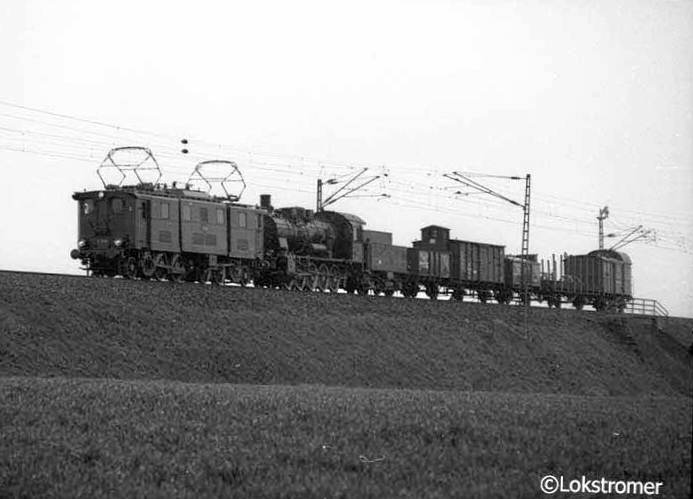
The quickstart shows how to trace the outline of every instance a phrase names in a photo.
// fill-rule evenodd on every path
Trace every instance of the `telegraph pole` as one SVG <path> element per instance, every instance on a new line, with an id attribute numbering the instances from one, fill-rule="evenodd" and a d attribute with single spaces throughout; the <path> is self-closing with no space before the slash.
<path id="1" fill-rule="evenodd" d="M 604 240 L 603 221 L 609 216 L 608 206 L 606 206 L 599 210 L 599 215 L 597 218 L 599 222 L 599 249 L 602 250 L 604 249 Z"/>
<path id="2" fill-rule="evenodd" d="M 526 270 L 529 265 L 529 238 L 530 216 L 530 202 L 531 174 L 526 175 L 525 197 L 523 207 L 523 223 L 522 246 L 522 257 L 523 261 L 521 269 L 522 270 L 521 277 L 523 288 L 523 294 L 525 310 L 525 326 L 527 321 L 527 311 L 529 307 L 529 281 Z"/>
<path id="3" fill-rule="evenodd" d="M 521 252 L 521 275 L 522 293 L 525 310 L 525 330 L 527 330 L 527 315 L 530 302 L 529 297 L 529 282 L 527 268 L 529 265 L 529 236 L 530 220 L 531 174 L 525 175 L 525 195 L 523 204 L 516 202 L 469 178 L 469 176 L 476 176 L 500 178 L 514 180 L 522 180 L 522 177 L 512 176 L 502 176 L 479 174 L 475 174 L 452 172 L 452 174 L 444 174 L 443 176 L 479 191 L 501 199 L 523 209 L 523 226 Z"/>
<path id="4" fill-rule="evenodd" d="M 323 206 L 323 202 L 322 197 L 323 197 L 323 193 L 322 189 L 323 183 L 322 179 L 318 178 L 317 181 L 317 194 L 316 213 L 322 211 Z"/>

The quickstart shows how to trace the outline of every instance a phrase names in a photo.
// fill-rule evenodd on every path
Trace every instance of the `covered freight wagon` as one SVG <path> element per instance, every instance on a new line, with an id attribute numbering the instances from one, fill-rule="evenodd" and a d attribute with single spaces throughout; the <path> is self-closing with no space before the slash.
<path id="1" fill-rule="evenodd" d="M 565 276 L 571 278 L 576 292 L 589 296 L 598 295 L 610 295 L 628 297 L 632 297 L 631 259 L 627 254 L 611 250 L 595 250 L 586 255 L 565 256 Z"/>
<path id="2" fill-rule="evenodd" d="M 423 278 L 439 278 L 448 279 L 450 276 L 450 253 L 435 250 L 412 248 L 408 248 L 408 266 L 410 274 Z"/>
<path id="3" fill-rule="evenodd" d="M 541 279 L 541 264 L 534 258 L 525 259 L 515 256 L 508 256 L 505 260 L 505 282 L 507 288 L 515 291 L 519 291 L 523 289 L 523 279 L 522 281 L 523 263 L 525 268 L 524 270 L 528 285 L 530 289 L 536 289 L 540 287 Z"/>
<path id="4" fill-rule="evenodd" d="M 504 281 L 504 246 L 457 240 L 449 240 L 449 246 L 452 257 L 452 278 L 464 285 L 486 284 L 491 285 L 502 285 Z"/>

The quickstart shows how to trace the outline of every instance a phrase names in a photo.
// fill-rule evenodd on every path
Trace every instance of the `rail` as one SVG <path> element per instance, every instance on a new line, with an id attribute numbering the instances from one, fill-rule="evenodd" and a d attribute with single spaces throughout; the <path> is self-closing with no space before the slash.
<path id="1" fill-rule="evenodd" d="M 669 314 L 667 309 L 660 303 L 656 300 L 639 298 L 634 298 L 628 302 L 624 311 L 624 312 L 633 314 L 644 315 L 648 315 L 658 317 L 668 317 Z"/>

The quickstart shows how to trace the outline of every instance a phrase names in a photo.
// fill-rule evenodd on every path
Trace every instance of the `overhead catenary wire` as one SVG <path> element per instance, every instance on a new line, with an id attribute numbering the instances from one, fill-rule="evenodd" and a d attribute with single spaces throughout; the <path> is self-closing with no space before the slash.
<path id="1" fill-rule="evenodd" d="M 317 175 L 345 177 L 363 166 L 353 163 L 304 155 L 290 155 L 249 149 L 238 145 L 220 144 L 202 140 L 190 139 L 194 146 L 188 158 L 182 158 L 179 149 L 179 137 L 169 134 L 153 132 L 26 106 L 0 101 L 0 105 L 15 109 L 15 114 L 0 113 L 0 117 L 11 121 L 6 126 L 0 122 L 0 148 L 6 151 L 31 154 L 90 163 L 102 160 L 106 150 L 116 145 L 133 142 L 150 146 L 162 161 L 162 172 L 183 179 L 189 175 L 194 165 L 189 160 L 197 161 L 222 156 L 231 158 L 243 168 L 245 176 L 251 178 L 257 188 L 289 188 L 302 194 L 313 193 L 312 184 Z M 363 195 L 382 200 L 385 192 L 389 197 L 387 203 L 409 203 L 425 209 L 457 214 L 474 207 L 488 211 L 487 218 L 517 225 L 517 220 L 509 220 L 500 203 L 490 199 L 484 200 L 466 193 L 454 193 L 438 182 L 421 180 L 435 178 L 443 169 L 421 165 L 415 173 L 402 171 L 412 165 L 388 165 L 392 175 L 378 183 L 364 188 Z M 596 237 L 596 222 L 590 210 L 601 203 L 567 198 L 537 191 L 533 196 L 533 213 L 541 217 L 542 224 L 531 223 L 533 227 L 554 231 L 567 231 Z M 627 227 L 642 223 L 653 228 L 657 234 L 658 244 L 673 244 L 686 248 L 685 231 L 691 227 L 684 215 L 647 213 L 627 208 L 613 207 L 613 212 L 620 215 L 614 219 L 615 226 Z M 577 231 L 565 228 L 566 222 L 583 228 Z M 481 174 L 490 181 L 505 176 Z M 460 209 L 443 206 L 453 204 L 462 205 Z M 31 128 L 21 128 L 18 123 L 30 124 Z M 281 175 L 284 181 L 274 180 Z"/>

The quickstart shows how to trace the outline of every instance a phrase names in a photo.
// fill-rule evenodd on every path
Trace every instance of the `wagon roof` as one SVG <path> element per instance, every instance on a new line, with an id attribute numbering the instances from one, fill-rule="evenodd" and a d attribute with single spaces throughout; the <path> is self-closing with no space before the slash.
<path id="1" fill-rule="evenodd" d="M 595 250 L 588 253 L 588 256 L 595 256 L 600 257 L 609 258 L 621 261 L 628 264 L 632 264 L 631 258 L 625 253 L 612 250 Z"/>

